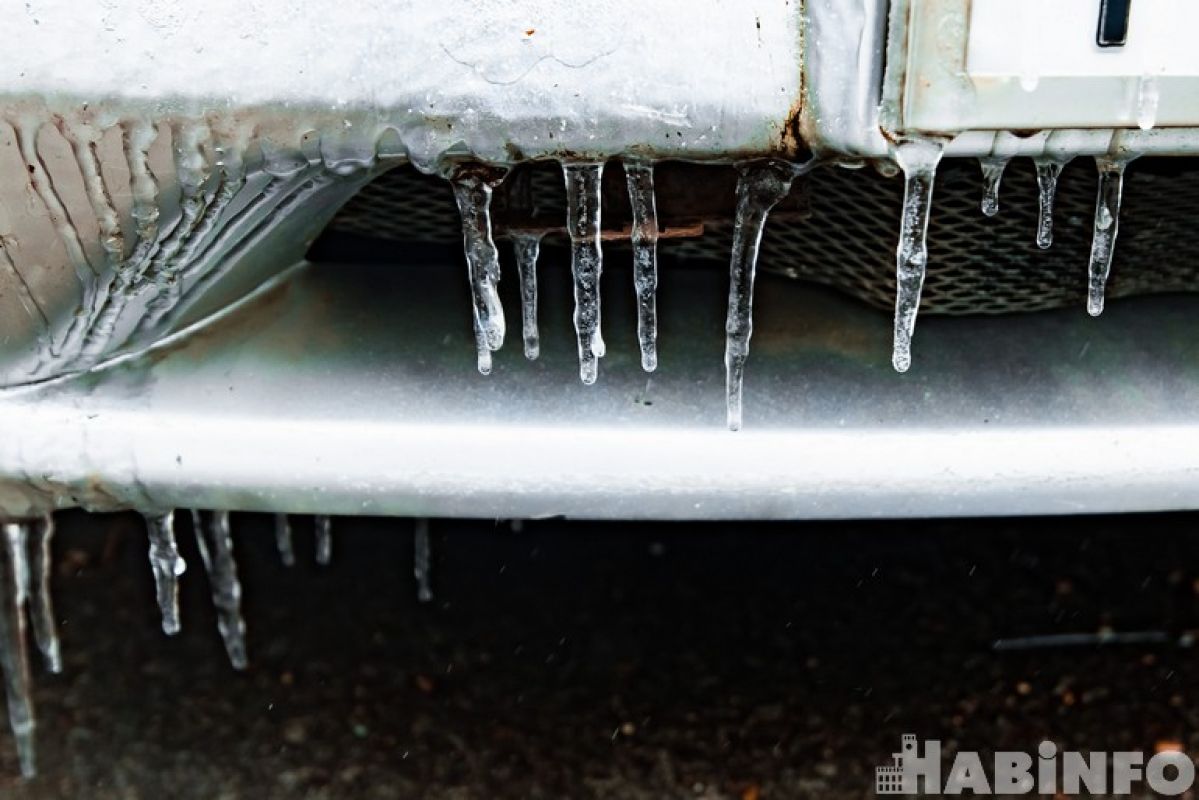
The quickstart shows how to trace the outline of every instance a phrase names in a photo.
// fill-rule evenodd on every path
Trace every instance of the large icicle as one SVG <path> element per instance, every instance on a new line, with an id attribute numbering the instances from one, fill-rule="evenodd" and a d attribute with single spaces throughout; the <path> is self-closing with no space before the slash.
<path id="1" fill-rule="evenodd" d="M 274 518 L 276 546 L 283 564 L 288 567 L 294 566 L 295 560 L 292 531 L 290 524 L 289 516 L 285 513 L 277 513 Z"/>
<path id="2" fill-rule="evenodd" d="M 49 672 L 57 674 L 62 672 L 61 650 L 54 613 L 51 591 L 52 558 L 51 545 L 55 530 L 53 517 L 49 514 L 31 523 L 29 539 L 30 564 L 31 568 L 30 601 L 32 624 L 35 639 Z"/>
<path id="3" fill-rule="evenodd" d="M 35 729 L 25 617 L 29 580 L 28 564 L 26 556 L 28 529 L 24 523 L 5 523 L 3 527 L 5 540 L 0 577 L 0 599 L 4 606 L 0 614 L 0 665 L 3 669 L 9 718 L 19 758 L 22 775 L 32 779 L 36 774 L 34 733 Z"/>
<path id="4" fill-rule="evenodd" d="M 202 525 L 195 528 L 197 547 L 209 578 L 212 600 L 217 613 L 217 624 L 232 666 L 237 670 L 245 669 L 247 662 L 245 638 L 245 623 L 241 611 L 241 587 L 234 555 L 229 511 L 213 511 L 207 533 Z"/>
<path id="5" fill-rule="evenodd" d="M 490 208 L 493 190 L 503 179 L 507 170 L 479 165 L 465 165 L 457 168 L 450 178 L 461 218 L 465 253 L 472 296 L 473 316 L 479 372 L 485 375 L 491 372 L 491 352 L 502 347 L 506 325 L 497 286 L 500 272 L 497 248 L 493 240 Z"/>
<path id="6" fill-rule="evenodd" d="M 175 635 L 181 628 L 178 598 L 178 579 L 186 570 L 185 560 L 179 555 L 174 530 L 174 510 L 158 514 L 144 514 L 149 542 L 149 559 L 156 585 L 157 601 L 162 615 L 162 629 L 166 635 Z"/>
<path id="7" fill-rule="evenodd" d="M 783 162 L 771 160 L 741 166 L 736 192 L 737 200 L 734 232 L 730 262 L 730 279 L 725 352 L 727 416 L 728 429 L 738 431 L 742 424 L 742 391 L 745 365 L 752 333 L 752 309 L 755 272 L 761 239 L 767 218 L 774 205 L 788 194 L 794 175 L 794 167 Z"/>
<path id="8" fill-rule="evenodd" d="M 431 546 L 429 526 L 429 520 L 425 518 L 414 519 L 414 561 L 413 572 L 417 587 L 417 597 L 419 602 L 424 603 L 431 602 L 434 598 L 431 586 Z"/>
<path id="9" fill-rule="evenodd" d="M 981 169 L 983 177 L 983 192 L 980 204 L 981 213 L 991 218 L 999 213 L 999 192 L 1003 174 L 1008 163 L 1008 159 L 1003 157 L 989 157 L 979 159 Z"/>
<path id="10" fill-rule="evenodd" d="M 944 147 L 938 142 L 922 140 L 908 140 L 895 147 L 895 157 L 905 177 L 905 188 L 899 240 L 896 257 L 897 271 L 897 285 L 892 362 L 894 369 L 902 373 L 909 369 L 911 362 L 911 342 L 914 331 L 927 264 L 927 233 L 934 188 L 935 173 Z"/>
<path id="11" fill-rule="evenodd" d="M 522 314 L 522 326 L 524 353 L 528 360 L 538 359 L 540 350 L 537 314 L 538 296 L 536 271 L 541 239 L 539 235 L 519 234 L 512 237 L 516 262 L 518 268 L 521 292 Z"/>
<path id="12" fill-rule="evenodd" d="M 1061 161 L 1050 159 L 1035 159 L 1036 170 L 1039 195 L 1039 210 L 1036 243 L 1042 249 L 1047 249 L 1051 247 L 1053 242 L 1053 212 L 1058 180 L 1065 163 Z"/>
<path id="13" fill-rule="evenodd" d="M 656 295 L 658 280 L 657 253 L 658 227 L 652 165 L 644 163 L 625 162 L 624 167 L 632 214 L 631 242 L 633 250 L 634 284 L 638 313 L 637 329 L 643 370 L 651 372 L 657 368 L 657 334 Z"/>
<path id="14" fill-rule="evenodd" d="M 594 384 L 598 375 L 598 359 L 604 355 L 605 348 L 601 333 L 601 316 L 600 283 L 602 272 L 601 217 L 601 188 L 603 163 L 567 163 L 562 166 L 567 196 L 567 229 L 571 240 L 575 306 L 574 321 L 578 342 L 581 381 L 585 384 Z"/>
<path id="15" fill-rule="evenodd" d="M 331 517 L 326 515 L 316 515 L 314 519 L 315 541 L 315 561 L 320 565 L 330 565 L 332 557 L 332 524 Z"/>
<path id="16" fill-rule="evenodd" d="M 1087 304 L 1088 314 L 1098 316 L 1103 312 L 1105 287 L 1110 270 L 1118 228 L 1124 170 L 1127 162 L 1107 157 L 1097 157 L 1096 162 L 1099 174 L 1093 234 L 1089 266 L 1089 286 Z"/>

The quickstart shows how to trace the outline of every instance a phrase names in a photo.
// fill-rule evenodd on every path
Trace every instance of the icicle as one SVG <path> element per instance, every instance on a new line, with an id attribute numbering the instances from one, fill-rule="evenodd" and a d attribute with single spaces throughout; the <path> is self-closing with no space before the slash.
<path id="1" fill-rule="evenodd" d="M 186 565 L 178 551 L 174 530 L 174 510 L 159 514 L 144 514 L 150 546 L 149 558 L 156 585 L 157 599 L 162 617 L 162 629 L 166 635 L 175 635 L 181 628 L 178 598 L 178 578 L 185 573 Z"/>
<path id="2" fill-rule="evenodd" d="M 100 166 L 98 151 L 100 132 L 89 124 L 71 125 L 60 119 L 57 127 L 72 148 L 88 200 L 91 205 L 100 236 L 100 244 L 105 254 L 106 266 L 114 273 L 119 273 L 124 268 L 124 236 L 118 212 Z"/>
<path id="3" fill-rule="evenodd" d="M 909 369 L 911 362 L 911 345 L 927 263 L 927 231 L 932 201 L 936 168 L 942 155 L 941 143 L 922 140 L 912 140 L 900 144 L 895 150 L 896 159 L 905 176 L 905 188 L 899 242 L 897 249 L 897 288 L 892 363 L 895 370 L 902 373 Z"/>
<path id="4" fill-rule="evenodd" d="M 28 564 L 26 559 L 27 529 L 24 524 L 8 523 L 3 525 L 5 539 L 3 566 L 0 570 L 0 602 L 4 603 L 0 617 L 0 665 L 3 669 L 9 718 L 17 749 L 22 775 L 29 779 L 36 775 L 34 730 L 35 725 L 31 691 L 31 684 L 25 613 L 29 583 Z"/>
<path id="5" fill-rule="evenodd" d="M 525 357 L 530 360 L 538 359 L 540 350 L 537 314 L 537 279 L 536 268 L 540 248 L 541 236 L 521 234 L 512 236 L 521 289 L 522 311 L 522 328 Z"/>
<path id="6" fill-rule="evenodd" d="M 295 565 L 295 557 L 292 538 L 292 532 L 288 515 L 284 513 L 275 514 L 275 527 L 276 545 L 282 562 L 287 568 Z"/>
<path id="7" fill-rule="evenodd" d="M 1047 249 L 1051 247 L 1053 242 L 1053 211 L 1058 180 L 1065 163 L 1061 161 L 1046 159 L 1035 159 L 1039 197 L 1039 211 L 1036 242 L 1041 249 Z"/>
<path id="8" fill-rule="evenodd" d="M 129 263 L 136 268 L 150 253 L 158 234 L 158 225 L 160 214 L 158 203 L 159 186 L 155 175 L 149 165 L 149 151 L 158 135 L 157 129 L 146 121 L 138 120 L 123 126 L 123 148 L 130 175 L 130 192 L 133 200 L 131 215 L 134 222 L 137 238 Z"/>
<path id="9" fill-rule="evenodd" d="M 1150 130 L 1155 126 L 1159 103 L 1160 92 L 1157 78 L 1152 75 L 1144 75 L 1139 78 L 1138 85 L 1136 116 L 1137 125 L 1142 130 Z"/>
<path id="10" fill-rule="evenodd" d="M 62 672 L 61 649 L 54 614 L 51 591 L 52 556 L 51 545 L 55 530 L 53 517 L 48 514 L 31 524 L 29 547 L 31 562 L 30 605 L 34 636 L 49 672 L 57 674 Z"/>
<path id="11" fill-rule="evenodd" d="M 574 324 L 578 340 L 581 379 L 584 384 L 594 384 L 598 375 L 598 359 L 604 355 L 605 348 L 601 334 L 600 281 L 602 273 L 602 249 L 600 236 L 602 163 L 563 164 L 563 170 L 567 196 L 567 229 L 571 239 L 575 305 Z"/>
<path id="12" fill-rule="evenodd" d="M 633 249 L 635 294 L 638 312 L 638 335 L 643 371 L 653 372 L 657 365 L 657 349 L 656 293 L 658 280 L 657 253 L 658 228 L 652 166 L 647 164 L 625 162 L 624 167 L 632 212 L 631 244 Z"/>
<path id="13" fill-rule="evenodd" d="M 979 159 L 983 177 L 983 193 L 980 205 L 982 213 L 989 217 L 995 216 L 999 210 L 999 193 L 1002 177 L 1008 162 L 1007 158 L 988 157 Z"/>
<path id="14" fill-rule="evenodd" d="M 332 553 L 332 542 L 331 517 L 324 515 L 318 515 L 314 517 L 315 540 L 315 561 L 321 565 L 327 565 L 331 563 Z"/>
<path id="15" fill-rule="evenodd" d="M 741 166 L 736 192 L 737 202 L 730 266 L 730 279 L 725 352 L 727 416 L 728 429 L 735 431 L 742 427 L 742 392 L 744 372 L 752 329 L 752 307 L 754 282 L 760 243 L 767 217 L 774 205 L 788 194 L 794 175 L 793 167 L 780 161 L 764 161 Z"/>
<path id="16" fill-rule="evenodd" d="M 206 542 L 205 530 L 202 526 L 195 527 L 197 545 L 209 579 L 213 603 L 217 613 L 217 624 L 232 666 L 237 670 L 245 669 L 247 662 L 245 639 L 245 624 L 241 611 L 241 588 L 234 556 L 229 511 L 213 511 Z"/>
<path id="17" fill-rule="evenodd" d="M 1089 270 L 1089 286 L 1087 308 L 1089 315 L 1098 316 L 1103 312 L 1105 286 L 1110 270 L 1118 228 L 1124 170 L 1127 162 L 1099 156 L 1096 160 L 1099 176 Z"/>
<path id="18" fill-rule="evenodd" d="M 426 603 L 433 601 L 433 594 L 431 586 L 431 545 L 429 531 L 429 520 L 425 518 L 414 519 L 414 561 L 413 572 L 417 585 L 417 597 L 419 602 Z"/>
<path id="19" fill-rule="evenodd" d="M 491 353 L 502 346 L 506 328 L 503 311 L 497 288 L 500 272 L 497 250 L 492 235 L 490 208 L 493 189 L 503 180 L 506 170 L 478 165 L 465 165 L 455 170 L 450 179 L 461 218 L 465 252 L 472 295 L 473 314 L 479 372 L 485 375 L 491 372 Z"/>

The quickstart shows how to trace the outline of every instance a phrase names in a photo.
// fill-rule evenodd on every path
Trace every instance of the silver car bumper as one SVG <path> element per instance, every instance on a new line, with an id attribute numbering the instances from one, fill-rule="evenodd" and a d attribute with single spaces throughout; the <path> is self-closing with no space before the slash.
<path id="1" fill-rule="evenodd" d="M 918 368 L 904 377 L 887 370 L 888 337 L 915 319 L 894 326 L 819 293 L 775 285 L 760 299 L 745 431 L 733 436 L 722 427 L 719 288 L 682 274 L 663 278 L 661 368 L 650 377 L 636 369 L 632 314 L 607 313 L 604 325 L 613 344 L 601 382 L 588 388 L 571 383 L 567 288 L 544 306 L 563 334 L 534 365 L 498 356 L 490 379 L 472 371 L 467 305 L 444 283 L 455 269 L 292 268 L 340 205 L 379 172 L 403 163 L 447 175 L 464 165 L 556 160 L 582 167 L 618 158 L 632 165 L 667 159 L 705 162 L 909 166 L 902 146 L 919 141 L 948 157 L 1099 157 L 1116 164 L 1144 154 L 1183 155 L 1199 151 L 1193 75 L 1157 84 L 1162 126 L 1146 126 L 1136 75 L 1099 82 L 1110 101 L 1091 118 L 1060 107 L 1063 83 L 1026 88 L 1030 130 L 1015 130 L 1010 91 L 1026 75 L 970 76 L 971 8 L 964 0 L 745 3 L 609 2 L 586 13 L 538 3 L 384 3 L 333 16 L 325 3 L 160 3 L 114 2 L 82 10 L 66 0 L 46 0 L 17 15 L 0 86 L 0 207 L 5 235 L 0 274 L 0 363 L 7 388 L 0 400 L 0 510 L 14 518 L 66 506 L 505 516 L 764 517 L 1021 513 L 1189 507 L 1195 414 L 1189 299 L 1137 301 L 1097 321 L 1064 312 L 1012 320 L 924 321 Z M 921 227 L 904 213 L 910 270 Z M 911 167 L 909 193 L 933 177 Z"/>

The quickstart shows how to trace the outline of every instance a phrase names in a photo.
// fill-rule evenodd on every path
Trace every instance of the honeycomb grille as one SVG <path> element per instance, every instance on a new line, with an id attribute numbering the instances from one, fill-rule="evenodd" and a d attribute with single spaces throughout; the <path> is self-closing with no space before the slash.
<path id="1" fill-rule="evenodd" d="M 1011 162 L 1003 179 L 999 215 L 989 218 L 980 213 L 981 176 L 976 161 L 946 159 L 938 171 L 929 234 L 929 267 L 921 303 L 922 313 L 956 314 L 1003 313 L 1049 309 L 1084 302 L 1097 177 L 1091 159 L 1078 159 L 1063 169 L 1056 198 L 1054 247 L 1046 251 L 1036 247 L 1037 189 L 1034 167 L 1027 158 Z M 832 287 L 879 308 L 891 308 L 895 298 L 894 258 L 903 183 L 870 170 L 827 168 L 796 181 L 806 212 L 772 219 L 766 229 L 759 263 L 761 269 Z M 1199 289 L 1199 163 L 1189 159 L 1142 159 L 1128 167 L 1118 240 L 1108 290 L 1108 297 Z M 381 176 L 362 190 L 330 224 L 330 231 L 393 242 L 454 245 L 461 241 L 456 209 L 447 183 L 404 167 Z M 702 238 L 661 242 L 663 259 L 727 261 L 732 230 L 731 197 L 728 217 L 708 222 Z M 563 208 L 562 182 L 552 169 L 534 171 L 528 183 L 537 211 Z M 670 197 L 659 197 L 660 214 L 669 216 Z"/>

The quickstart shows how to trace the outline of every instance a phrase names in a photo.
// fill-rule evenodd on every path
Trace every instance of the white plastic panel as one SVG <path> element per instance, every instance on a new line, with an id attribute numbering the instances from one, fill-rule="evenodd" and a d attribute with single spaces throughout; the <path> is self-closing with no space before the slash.
<path id="1" fill-rule="evenodd" d="M 1158 0 L 1133 4 L 1126 46 L 1101 49 L 1095 41 L 1099 10 L 1098 0 L 909 0 L 893 16 L 897 32 L 889 57 L 905 62 L 889 74 L 901 84 L 887 125 L 895 130 L 953 133 L 968 130 L 1040 130 L 1052 128 L 1150 128 L 1199 126 L 1199 53 L 1191 37 L 1199 27 L 1199 4 L 1185 0 Z"/>

